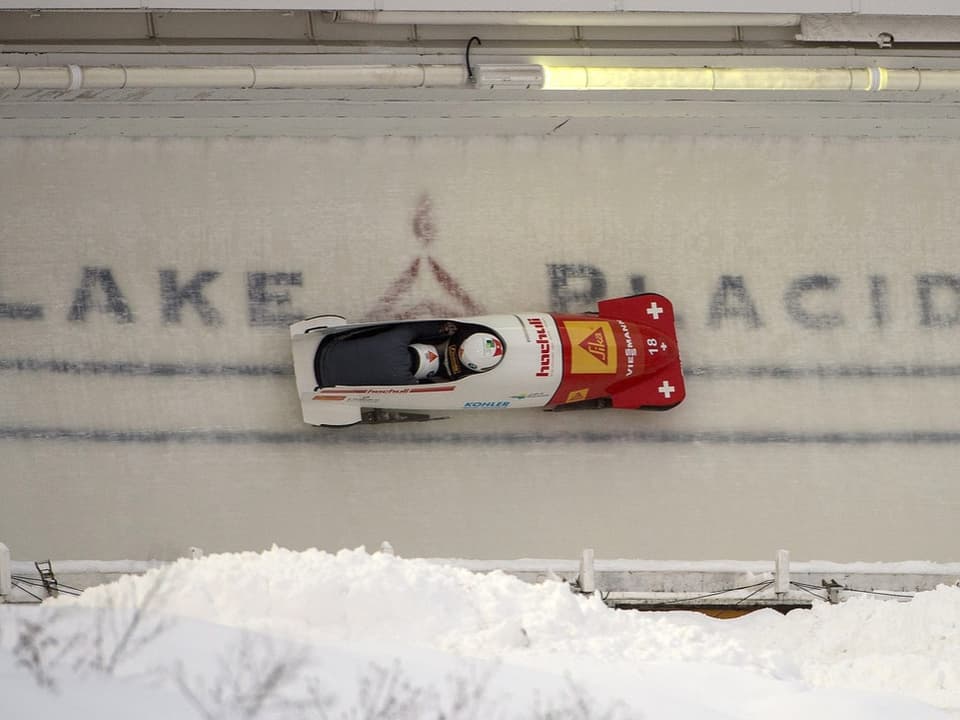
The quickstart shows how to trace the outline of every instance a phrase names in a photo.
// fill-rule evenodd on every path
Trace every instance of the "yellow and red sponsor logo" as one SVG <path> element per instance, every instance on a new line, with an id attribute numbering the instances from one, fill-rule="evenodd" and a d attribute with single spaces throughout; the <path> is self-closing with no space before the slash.
<path id="1" fill-rule="evenodd" d="M 569 392 L 565 402 L 568 403 L 576 402 L 586 400 L 589 394 L 589 388 L 581 388 L 583 389 L 576 390 Z"/>
<path id="2" fill-rule="evenodd" d="M 618 367 L 618 355 L 614 332 L 609 322 L 597 320 L 565 320 L 563 323 L 570 339 L 571 359 L 571 374 L 616 374 Z"/>

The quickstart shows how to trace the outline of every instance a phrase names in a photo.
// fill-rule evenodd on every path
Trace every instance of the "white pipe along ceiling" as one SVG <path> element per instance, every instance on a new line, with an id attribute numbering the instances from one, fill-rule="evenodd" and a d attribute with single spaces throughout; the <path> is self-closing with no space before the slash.
<path id="1" fill-rule="evenodd" d="M 960 69 L 821 68 L 773 67 L 611 67 L 524 65 L 476 65 L 470 73 L 464 65 L 454 64 L 278 66 L 85 66 L 71 65 L 32 67 L 0 66 L 0 89 L 21 90 L 45 89 L 68 91 L 87 89 L 160 88 L 284 89 L 301 88 L 456 88 L 461 87 L 560 90 L 646 90 L 809 91 L 960 91 Z"/>
<path id="2" fill-rule="evenodd" d="M 591 12 L 587 11 L 569 12 L 455 11 L 395 11 L 373 10 L 340 10 L 328 14 L 333 22 L 371 24 L 501 26 L 571 26 L 590 27 L 607 26 L 630 27 L 713 27 L 725 26 L 758 27 L 782 27 L 799 26 L 802 15 L 786 13 L 687 12 Z"/>

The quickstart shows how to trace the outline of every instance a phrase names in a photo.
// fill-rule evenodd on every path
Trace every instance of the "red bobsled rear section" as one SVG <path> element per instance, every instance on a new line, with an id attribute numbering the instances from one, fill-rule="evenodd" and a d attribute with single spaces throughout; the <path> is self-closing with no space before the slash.
<path id="1" fill-rule="evenodd" d="M 601 301 L 596 316 L 572 315 L 554 315 L 563 347 L 563 381 L 549 404 L 553 406 L 608 398 L 615 408 L 666 409 L 676 406 L 684 399 L 685 390 L 677 341 L 673 305 L 663 296 L 652 292 L 638 295 Z"/>
<path id="2" fill-rule="evenodd" d="M 602 301 L 598 305 L 599 315 L 617 318 L 655 332 L 645 336 L 639 351 L 647 353 L 647 361 L 651 359 L 652 343 L 660 338 L 661 344 L 657 349 L 657 354 L 663 353 L 661 361 L 647 364 L 649 372 L 633 383 L 627 383 L 621 388 L 611 388 L 613 407 L 630 408 L 666 409 L 677 406 L 685 398 L 685 386 L 681 365 L 676 329 L 676 320 L 672 303 L 660 294 L 648 293 L 639 295 Z M 668 347 L 663 348 L 664 341 Z"/>

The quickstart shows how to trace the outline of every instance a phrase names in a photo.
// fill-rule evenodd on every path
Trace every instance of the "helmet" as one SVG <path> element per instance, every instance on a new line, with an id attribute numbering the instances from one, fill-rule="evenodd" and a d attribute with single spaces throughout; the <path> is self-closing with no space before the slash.
<path id="1" fill-rule="evenodd" d="M 477 372 L 482 372 L 493 368 L 501 361 L 504 351 L 503 345 L 498 337 L 490 333 L 477 332 L 470 335 L 461 343 L 459 350 L 459 360 L 468 368 Z"/>
<path id="2" fill-rule="evenodd" d="M 440 356 L 435 346 L 427 344 L 417 343 L 409 346 L 413 362 L 414 376 L 417 380 L 426 379 L 432 377 L 438 372 L 440 365 Z"/>

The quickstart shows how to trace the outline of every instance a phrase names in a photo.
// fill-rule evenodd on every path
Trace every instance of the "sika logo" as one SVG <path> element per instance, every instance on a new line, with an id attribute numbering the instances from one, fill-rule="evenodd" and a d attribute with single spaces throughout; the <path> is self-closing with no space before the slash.
<path id="1" fill-rule="evenodd" d="M 525 320 L 534 330 L 536 334 L 535 342 L 539 345 L 539 369 L 535 376 L 538 377 L 549 377 L 551 374 L 551 348 L 549 339 L 544 322 L 539 318 L 533 317 L 529 317 Z"/>
<path id="2" fill-rule="evenodd" d="M 598 328 L 591 333 L 580 343 L 580 347 L 585 350 L 599 360 L 603 364 L 607 364 L 608 350 L 606 340 L 600 328 Z"/>
<path id="3" fill-rule="evenodd" d="M 561 325 L 568 335 L 571 349 L 571 374 L 616 374 L 618 367 L 617 346 L 614 338 L 613 329 L 608 321 L 595 321 L 564 320 Z"/>

